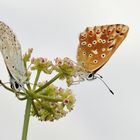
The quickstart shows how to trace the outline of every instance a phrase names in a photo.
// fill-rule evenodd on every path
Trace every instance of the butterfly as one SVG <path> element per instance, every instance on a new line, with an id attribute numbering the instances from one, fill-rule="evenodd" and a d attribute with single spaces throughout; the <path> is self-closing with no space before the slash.
<path id="1" fill-rule="evenodd" d="M 120 45 L 127 35 L 129 28 L 127 25 L 119 24 L 116 24 L 112 25 L 107 25 L 91 27 L 86 28 L 86 30 L 80 34 L 79 41 L 79 46 L 77 52 L 77 61 L 79 68 L 78 73 L 77 71 L 79 78 L 80 76 L 80 80 L 86 80 L 84 79 L 91 80 L 98 78 L 96 74 L 99 69 L 100 69 L 106 64 L 116 50 Z"/>
<path id="2" fill-rule="evenodd" d="M 22 57 L 21 46 L 12 30 L 4 23 L 0 21 L 0 50 L 2 54 L 4 61 L 10 77 L 10 82 L 11 88 L 15 90 L 19 90 L 23 87 L 26 82 L 27 76 L 26 78 L 26 73 Z"/>

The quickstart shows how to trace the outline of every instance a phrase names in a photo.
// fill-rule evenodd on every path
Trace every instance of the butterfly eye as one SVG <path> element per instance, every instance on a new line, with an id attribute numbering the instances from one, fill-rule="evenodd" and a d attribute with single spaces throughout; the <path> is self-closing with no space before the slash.
<path id="1" fill-rule="evenodd" d="M 118 25 L 116 29 L 116 32 L 119 33 L 120 33 L 120 32 L 122 29 L 122 25 Z"/>
<path id="2" fill-rule="evenodd" d="M 107 29 L 107 28 L 106 24 L 105 26 L 102 26 L 102 32 L 105 33 Z"/>
<path id="3" fill-rule="evenodd" d="M 104 52 L 102 55 L 101 53 L 101 58 L 105 58 L 106 54 Z"/>
<path id="4" fill-rule="evenodd" d="M 99 34 L 101 31 L 98 29 L 96 32 L 96 34 Z"/>
<path id="5" fill-rule="evenodd" d="M 118 28 L 117 26 L 117 30 L 120 31 L 121 29 L 120 25 Z"/>
<path id="6" fill-rule="evenodd" d="M 102 41 L 102 39 L 99 39 L 98 42 L 101 43 Z"/>
<path id="7" fill-rule="evenodd" d="M 101 32 L 101 31 L 100 27 L 96 27 L 96 34 L 100 34 Z"/>
<path id="8" fill-rule="evenodd" d="M 106 42 L 105 38 L 104 40 L 103 38 L 102 43 L 105 44 Z"/>
<path id="9" fill-rule="evenodd" d="M 94 32 L 91 30 L 88 31 L 89 36 L 92 36 Z"/>
<path id="10" fill-rule="evenodd" d="M 93 60 L 93 63 L 96 64 L 98 63 L 98 60 Z"/>
<path id="11" fill-rule="evenodd" d="M 86 45 L 87 43 L 88 42 L 85 41 L 81 42 L 81 45 Z"/>
<path id="12" fill-rule="evenodd" d="M 95 40 L 91 43 L 94 45 L 98 44 L 97 43 L 97 41 Z"/>
<path id="13" fill-rule="evenodd" d="M 92 57 L 94 55 L 91 53 L 90 52 L 89 57 Z"/>
<path id="14" fill-rule="evenodd" d="M 83 52 L 83 55 L 86 55 L 86 52 Z"/>
<path id="15" fill-rule="evenodd" d="M 115 26 L 111 25 L 108 29 L 108 34 L 111 34 L 112 32 L 115 28 Z"/>
<path id="16" fill-rule="evenodd" d="M 112 34 L 109 38 L 110 40 L 115 38 L 115 34 Z"/>
<path id="17" fill-rule="evenodd" d="M 89 74 L 86 79 L 89 80 L 93 80 L 94 78 L 94 74 L 93 73 L 89 73 Z"/>
<path id="18" fill-rule="evenodd" d="M 108 34 L 112 33 L 111 32 L 111 30 L 108 30 Z"/>
<path id="19" fill-rule="evenodd" d="M 86 64 L 82 61 L 81 64 L 82 65 Z"/>
<path id="20" fill-rule="evenodd" d="M 126 29 L 124 27 L 122 31 L 124 34 L 126 31 Z"/>
<path id="21" fill-rule="evenodd" d="M 94 33 L 93 27 L 87 27 L 87 29 L 86 30 L 89 36 L 92 37 Z"/>
<path id="22" fill-rule="evenodd" d="M 92 47 L 92 43 L 91 45 L 89 42 L 88 47 Z"/>

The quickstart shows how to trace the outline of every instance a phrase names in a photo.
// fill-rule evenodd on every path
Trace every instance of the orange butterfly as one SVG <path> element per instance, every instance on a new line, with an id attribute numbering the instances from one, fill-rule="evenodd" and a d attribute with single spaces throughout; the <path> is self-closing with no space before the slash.
<path id="1" fill-rule="evenodd" d="M 104 82 L 107 87 L 108 87 L 105 82 L 100 78 L 102 77 L 97 77 L 97 76 L 96 72 L 105 65 L 110 58 L 122 42 L 125 38 L 127 35 L 129 28 L 128 26 L 121 24 L 116 24 L 112 25 L 105 25 L 101 26 L 89 27 L 83 32 L 80 35 L 79 40 L 80 42 L 77 53 L 77 61 L 79 68 L 78 72 L 77 72 L 79 77 L 81 81 L 86 80 L 84 79 L 90 80 L 98 78 Z M 109 90 L 113 93 L 110 89 Z"/>

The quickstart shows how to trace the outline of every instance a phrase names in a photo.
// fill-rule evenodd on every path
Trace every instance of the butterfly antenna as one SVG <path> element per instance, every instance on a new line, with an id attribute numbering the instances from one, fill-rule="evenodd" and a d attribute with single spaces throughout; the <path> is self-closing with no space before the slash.
<path id="1" fill-rule="evenodd" d="M 7 85 L 5 84 L 10 84 L 10 82 L 4 82 L 6 83 L 2 83 L 4 84 Z M 2 86 L 1 84 L 0 86 Z"/>
<path id="2" fill-rule="evenodd" d="M 101 78 L 102 78 L 104 77 L 99 74 L 95 74 L 97 75 Z"/>
<path id="3" fill-rule="evenodd" d="M 114 93 L 105 82 L 101 77 L 95 76 L 95 78 L 99 78 L 97 79 L 101 80 L 111 93 L 112 94 L 114 95 Z"/>

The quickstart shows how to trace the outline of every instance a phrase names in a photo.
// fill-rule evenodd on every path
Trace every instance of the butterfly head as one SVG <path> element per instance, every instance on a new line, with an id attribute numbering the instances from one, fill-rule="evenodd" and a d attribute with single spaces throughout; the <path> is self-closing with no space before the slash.
<path id="1" fill-rule="evenodd" d="M 28 76 L 27 78 L 26 74 L 21 74 L 17 73 L 17 77 L 14 77 L 9 71 L 10 78 L 11 88 L 17 91 L 24 90 L 24 85 L 28 83 Z"/>
<path id="2" fill-rule="evenodd" d="M 94 76 L 95 72 L 91 72 L 87 71 L 82 67 L 78 65 L 77 64 L 78 67 L 76 76 L 77 75 L 79 77 L 80 81 L 88 80 L 89 81 L 93 80 L 96 78 Z"/>
<path id="3" fill-rule="evenodd" d="M 86 78 L 88 81 L 93 80 L 95 79 L 93 71 L 91 74 L 91 72 L 89 73 L 88 74 Z"/>

